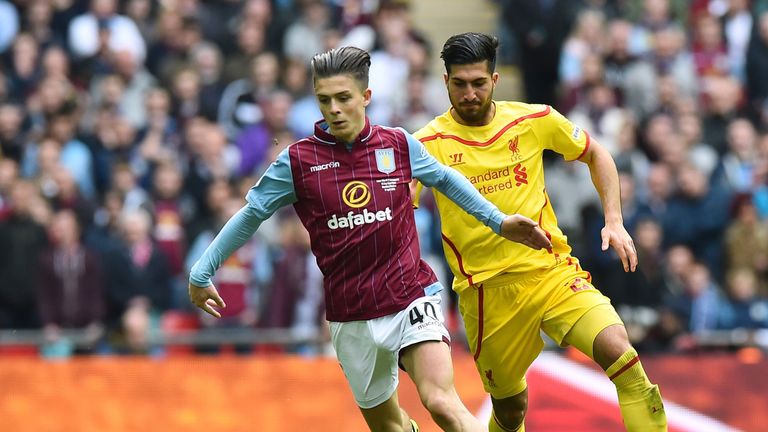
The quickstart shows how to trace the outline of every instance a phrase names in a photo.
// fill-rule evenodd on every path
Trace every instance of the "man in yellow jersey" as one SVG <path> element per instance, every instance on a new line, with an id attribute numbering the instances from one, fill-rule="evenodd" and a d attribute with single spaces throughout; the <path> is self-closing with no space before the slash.
<path id="1" fill-rule="evenodd" d="M 617 169 L 611 155 L 585 132 L 549 106 L 492 100 L 493 92 L 500 76 L 494 71 L 498 38 L 478 33 L 454 35 L 446 41 L 441 54 L 446 68 L 445 79 L 452 107 L 415 134 L 438 160 L 460 171 L 488 199 L 506 213 L 518 213 L 534 220 L 552 242 L 549 249 L 533 249 L 518 243 L 506 242 L 469 216 L 443 195 L 434 192 L 442 223 L 442 235 L 445 254 L 455 277 L 453 289 L 459 294 L 459 309 L 463 317 L 470 346 L 485 389 L 492 396 L 493 414 L 489 426 L 491 432 L 523 431 L 527 402 L 526 371 L 544 347 L 540 329 L 561 345 L 573 345 L 600 365 L 615 385 L 625 426 L 630 431 L 665 431 L 667 423 L 659 389 L 649 381 L 629 340 L 624 325 L 607 298 L 592 286 L 590 274 L 581 267 L 560 229 L 545 187 L 542 154 L 545 149 L 553 150 L 568 160 L 578 160 L 587 164 L 604 209 L 605 225 L 601 233 L 603 251 L 612 246 L 621 259 L 625 271 L 635 271 L 637 255 L 631 238 L 623 226 Z"/>

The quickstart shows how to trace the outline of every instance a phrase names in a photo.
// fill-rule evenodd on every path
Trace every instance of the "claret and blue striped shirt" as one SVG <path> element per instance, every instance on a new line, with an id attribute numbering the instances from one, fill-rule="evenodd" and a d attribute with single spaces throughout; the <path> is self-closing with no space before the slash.
<path id="1" fill-rule="evenodd" d="M 190 283 L 202 287 L 210 286 L 213 273 L 231 253 L 244 244 L 263 222 L 282 206 L 293 205 L 300 219 L 310 234 L 312 251 L 324 276 L 326 318 L 331 321 L 348 321 L 372 319 L 401 311 L 417 298 L 440 291 L 441 287 L 432 271 L 420 256 L 409 185 L 413 178 L 439 191 L 498 234 L 504 215 L 495 206 L 483 198 L 467 179 L 457 172 L 436 161 L 420 142 L 402 129 L 371 125 L 366 118 L 365 127 L 353 143 L 342 143 L 329 133 L 324 121 L 316 122 L 314 134 L 295 143 L 284 149 L 247 194 L 247 203 L 224 227 L 191 270 Z"/>

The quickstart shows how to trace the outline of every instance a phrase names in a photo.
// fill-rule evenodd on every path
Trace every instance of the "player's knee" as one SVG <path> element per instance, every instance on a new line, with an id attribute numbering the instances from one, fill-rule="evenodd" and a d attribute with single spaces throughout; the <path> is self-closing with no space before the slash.
<path id="1" fill-rule="evenodd" d="M 451 392 L 440 389 L 436 389 L 420 394 L 420 395 L 423 406 L 428 410 L 433 418 L 438 419 L 447 419 L 455 415 L 456 409 L 456 399 L 451 393 Z"/>
<path id="2" fill-rule="evenodd" d="M 506 429 L 514 430 L 520 426 L 523 422 L 527 411 L 528 401 L 528 394 L 527 389 L 517 395 L 508 398 L 500 399 L 492 399 L 495 419 Z"/>
<path id="3" fill-rule="evenodd" d="M 626 352 L 632 348 L 624 325 L 612 325 L 602 330 L 597 336 L 594 341 L 594 360 L 604 369 L 606 369 L 621 357 Z"/>

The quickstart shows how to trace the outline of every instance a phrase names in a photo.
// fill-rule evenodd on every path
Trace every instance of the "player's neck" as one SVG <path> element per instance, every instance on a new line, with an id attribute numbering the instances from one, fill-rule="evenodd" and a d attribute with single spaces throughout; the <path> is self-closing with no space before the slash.
<path id="1" fill-rule="evenodd" d="M 485 115 L 481 119 L 474 121 L 469 121 L 460 116 L 458 112 L 455 108 L 451 107 L 450 113 L 454 120 L 458 123 L 465 126 L 475 126 L 473 127 L 485 126 L 491 123 L 491 122 L 495 117 L 496 106 L 495 101 L 492 100 L 489 108 Z"/>

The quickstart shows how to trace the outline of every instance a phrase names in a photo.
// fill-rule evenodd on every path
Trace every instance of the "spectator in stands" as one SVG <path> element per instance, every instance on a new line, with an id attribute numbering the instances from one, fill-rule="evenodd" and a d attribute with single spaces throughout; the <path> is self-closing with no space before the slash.
<path id="1" fill-rule="evenodd" d="M 754 18 L 750 10 L 750 0 L 730 0 L 728 3 L 728 9 L 723 17 L 723 30 L 726 43 L 730 69 L 730 74 L 744 84 L 746 79 L 746 57 L 749 44 L 753 31 L 753 24 Z"/>
<path id="2" fill-rule="evenodd" d="M 665 300 L 665 305 L 674 315 L 679 322 L 682 333 L 675 342 L 676 348 L 684 350 L 695 347 L 695 341 L 691 338 L 697 333 L 717 329 L 718 325 L 719 313 L 723 303 L 723 299 L 720 293 L 720 289 L 711 277 L 707 266 L 697 262 L 692 265 L 685 276 L 682 293 L 668 296 Z"/>
<path id="3" fill-rule="evenodd" d="M 263 302 L 262 315 L 259 321 L 259 326 L 266 328 L 291 328 L 293 324 L 295 315 L 295 307 L 298 301 L 309 288 L 307 284 L 310 279 L 308 273 L 308 263 L 312 256 L 309 246 L 309 239 L 296 217 L 284 217 L 280 222 L 280 235 L 279 244 L 275 253 L 275 271 L 273 280 Z"/>
<path id="4" fill-rule="evenodd" d="M 627 273 L 623 274 L 627 279 L 627 303 L 634 306 L 640 306 L 652 308 L 657 308 L 661 303 L 662 298 L 669 293 L 664 276 L 664 266 L 666 258 L 663 248 L 663 232 L 659 222 L 651 218 L 646 217 L 637 222 L 634 229 L 639 258 L 638 271 L 631 274 Z"/>
<path id="5" fill-rule="evenodd" d="M 55 213 L 48 228 L 51 245 L 43 251 L 39 263 L 38 301 L 41 321 L 45 337 L 48 342 L 54 342 L 61 337 L 61 331 L 65 329 L 85 329 L 89 344 L 94 344 L 103 333 L 102 320 L 104 316 L 103 285 L 100 262 L 96 253 L 81 242 L 80 235 L 80 225 L 74 212 L 70 210 L 62 210 Z"/>
<path id="6" fill-rule="evenodd" d="M 21 101 L 26 100 L 36 89 L 40 76 L 38 65 L 39 46 L 36 40 L 28 33 L 20 33 L 13 42 L 10 52 L 10 57 L 7 62 L 8 67 L 5 70 L 8 91 L 11 99 Z"/>
<path id="7" fill-rule="evenodd" d="M 151 212 L 154 216 L 153 236 L 158 248 L 165 256 L 169 266 L 169 270 L 173 278 L 174 296 L 174 305 L 186 305 L 186 287 L 183 262 L 187 254 L 188 245 L 191 240 L 186 237 L 185 233 L 197 209 L 194 199 L 183 191 L 183 174 L 175 161 L 169 161 L 157 166 L 153 173 L 151 200 Z"/>
<path id="8" fill-rule="evenodd" d="M 218 106 L 225 86 L 222 77 L 222 72 L 223 62 L 221 50 L 216 46 L 208 42 L 204 42 L 197 45 L 190 53 L 191 61 L 191 65 L 197 73 L 199 78 L 200 107 L 198 109 L 200 114 L 210 121 L 215 121 L 218 114 Z"/>
<path id="9" fill-rule="evenodd" d="M 170 161 L 177 161 L 181 150 L 181 134 L 177 122 L 171 115 L 171 102 L 168 92 L 161 88 L 154 88 L 146 94 L 146 108 L 148 115 L 148 121 L 145 127 L 138 131 L 136 138 L 137 151 L 131 153 L 131 164 L 144 185 L 151 183 L 150 178 L 157 166 Z"/>
<path id="10" fill-rule="evenodd" d="M 616 152 L 614 156 L 618 171 L 628 173 L 633 176 L 638 191 L 637 196 L 639 200 L 643 200 L 646 196 L 646 180 L 649 177 L 650 163 L 645 153 L 638 148 L 637 139 L 636 121 L 632 116 L 628 115 L 624 117 L 624 123 L 621 125 L 616 137 Z"/>
<path id="11" fill-rule="evenodd" d="M 68 32 L 68 40 L 70 51 L 77 57 L 82 59 L 96 55 L 99 48 L 97 43 L 101 37 L 106 37 L 110 50 L 115 52 L 127 50 L 138 63 L 143 63 L 146 56 L 146 44 L 136 24 L 129 18 L 117 13 L 117 0 L 91 0 L 89 12 L 75 18 L 70 24 Z"/>
<path id="12" fill-rule="evenodd" d="M 729 215 L 730 193 L 717 186 L 710 186 L 709 181 L 700 170 L 690 164 L 685 164 L 678 170 L 677 179 L 680 191 L 670 199 L 663 222 L 665 240 L 667 245 L 676 244 L 684 244 L 690 247 L 699 259 L 708 266 L 715 278 L 721 278 L 724 270 L 722 265 L 723 251 L 721 240 L 727 224 Z"/>
<path id="13" fill-rule="evenodd" d="M 663 221 L 667 214 L 669 201 L 675 191 L 676 185 L 672 170 L 666 165 L 661 163 L 651 164 L 649 169 L 645 187 L 645 192 L 642 197 L 642 204 L 647 207 L 653 217 L 659 221 Z"/>
<path id="14" fill-rule="evenodd" d="M 692 42 L 692 53 L 697 75 L 699 79 L 705 79 L 711 76 L 727 76 L 731 70 L 730 60 L 728 56 L 721 23 L 716 17 L 708 14 L 703 14 L 695 18 L 694 27 L 694 34 Z"/>
<path id="15" fill-rule="evenodd" d="M 258 55 L 266 51 L 265 46 L 266 28 L 250 21 L 246 20 L 240 22 L 236 35 L 237 49 L 231 56 L 228 56 L 223 67 L 223 76 L 226 81 L 234 81 L 242 79 L 247 79 L 250 74 L 252 59 Z"/>
<path id="16" fill-rule="evenodd" d="M 283 48 L 286 57 L 300 59 L 307 63 L 311 60 L 314 55 L 325 50 L 323 43 L 326 30 L 330 27 L 330 12 L 326 2 L 319 0 L 306 0 L 300 6 L 300 15 L 299 19 L 293 22 L 286 30 L 283 41 Z"/>
<path id="17" fill-rule="evenodd" d="M 553 105 L 556 101 L 556 89 L 561 46 L 570 31 L 580 6 L 574 2 L 566 0 L 526 0 L 520 1 L 506 0 L 501 2 L 503 19 L 512 31 L 519 46 L 523 79 L 526 101 L 530 103 L 541 103 Z"/>
<path id="18" fill-rule="evenodd" d="M 240 154 L 236 146 L 229 143 L 222 129 L 217 125 L 203 121 L 198 127 L 200 135 L 187 149 L 190 161 L 186 174 L 185 187 L 194 198 L 198 207 L 204 206 L 206 188 L 212 182 L 217 179 L 231 180 L 236 174 L 240 165 Z"/>
<path id="19" fill-rule="evenodd" d="M 676 116 L 677 130 L 688 151 L 688 160 L 700 170 L 709 178 L 710 178 L 719 162 L 719 157 L 716 151 L 707 143 L 703 141 L 701 118 L 694 113 L 680 113 Z"/>
<path id="20" fill-rule="evenodd" d="M 49 141 L 58 145 L 60 153 L 59 163 L 70 172 L 75 179 L 80 194 L 87 199 L 95 198 L 96 189 L 93 176 L 94 166 L 92 153 L 76 134 L 77 124 L 73 113 L 63 112 L 51 117 L 48 122 L 48 131 Z M 37 154 L 39 150 L 39 146 L 28 145 L 23 166 L 24 176 L 36 176 L 40 169 L 37 163 Z"/>
<path id="21" fill-rule="evenodd" d="M 287 123 L 292 103 L 292 98 L 288 92 L 281 90 L 276 90 L 265 97 L 262 103 L 263 119 L 258 123 L 248 126 L 237 136 L 235 143 L 240 154 L 240 165 L 237 173 L 241 176 L 253 174 L 260 174 L 271 159 L 267 159 L 270 147 L 273 146 L 277 134 L 288 129 Z"/>
<path id="22" fill-rule="evenodd" d="M 626 71 L 624 94 L 626 106 L 641 118 L 655 111 L 659 103 L 657 90 L 660 78 L 669 75 L 679 90 L 679 94 L 684 97 L 695 97 L 697 89 L 697 84 L 694 64 L 687 48 L 685 34 L 678 27 L 666 27 L 654 32 L 654 43 L 653 50 L 645 57 L 632 64 Z"/>
<path id="23" fill-rule="evenodd" d="M 741 115 L 740 103 L 742 99 L 741 90 L 738 81 L 729 77 L 712 77 L 708 81 L 704 98 L 704 110 L 702 114 L 703 131 L 703 140 L 715 149 L 721 157 L 728 151 L 727 137 L 728 124 Z"/>
<path id="24" fill-rule="evenodd" d="M 588 88 L 585 99 L 568 114 L 568 118 L 575 124 L 581 125 L 585 130 L 589 130 L 591 135 L 613 155 L 618 154 L 618 141 L 621 130 L 628 120 L 628 113 L 616 105 L 614 92 L 605 82 L 598 82 Z"/>
<path id="25" fill-rule="evenodd" d="M 581 65 L 587 53 L 601 55 L 604 51 L 604 45 L 608 43 L 605 37 L 604 26 L 605 16 L 600 10 L 584 9 L 578 15 L 573 29 L 563 45 L 559 65 L 559 77 L 561 84 L 569 86 L 581 81 Z"/>
<path id="26" fill-rule="evenodd" d="M 0 158 L 0 222 L 6 219 L 12 212 L 11 191 L 13 186 L 19 178 L 19 172 L 18 163 L 12 159 L 4 158 Z"/>
<path id="27" fill-rule="evenodd" d="M 757 133 L 751 122 L 745 118 L 737 118 L 728 123 L 727 138 L 728 151 L 722 157 L 716 175 L 720 176 L 725 186 L 734 192 L 747 192 L 757 185 L 754 184 L 755 176 L 755 166 L 757 155 Z"/>
<path id="28" fill-rule="evenodd" d="M 10 215 L 0 222 L 0 282 L 0 328 L 8 329 L 39 328 L 36 300 L 38 257 L 47 243 L 45 228 L 34 219 L 32 214 L 35 197 L 38 193 L 33 184 L 25 180 L 18 180 L 12 187 L 10 198 L 12 209 Z"/>
<path id="29" fill-rule="evenodd" d="M 275 54 L 270 52 L 263 52 L 252 59 L 249 77 L 232 82 L 224 88 L 218 111 L 218 120 L 229 138 L 233 139 L 246 127 L 260 121 L 263 117 L 263 113 L 260 107 L 262 100 L 279 86 L 279 63 Z"/>
<path id="30" fill-rule="evenodd" d="M 19 16 L 13 4 L 6 0 L 0 0 L 0 55 L 9 47 L 16 36 L 19 29 Z"/>
<path id="31" fill-rule="evenodd" d="M 768 219 L 768 132 L 761 135 L 758 144 L 757 160 L 755 167 L 755 178 L 753 192 L 753 201 L 760 219 L 764 220 Z"/>
<path id="32" fill-rule="evenodd" d="M 612 87 L 617 94 L 618 101 L 623 104 L 624 99 L 623 90 L 625 87 L 626 71 L 637 58 L 630 51 L 629 41 L 632 30 L 632 25 L 629 21 L 621 19 L 613 19 L 609 23 L 605 42 L 606 46 L 603 56 L 606 83 Z"/>
<path id="33" fill-rule="evenodd" d="M 726 279 L 726 284 L 728 299 L 721 307 L 719 319 L 719 327 L 726 330 L 741 329 L 751 329 L 768 328 L 768 301 L 758 295 L 758 280 L 756 276 L 750 269 L 741 268 L 729 272 Z"/>
<path id="34" fill-rule="evenodd" d="M 21 159 L 26 141 L 26 135 L 22 128 L 24 117 L 24 113 L 20 106 L 9 103 L 0 103 L 0 157 L 14 160 L 18 163 Z"/>
<path id="35" fill-rule="evenodd" d="M 732 220 L 726 230 L 724 241 L 727 267 L 729 270 L 746 269 L 754 273 L 758 280 L 762 293 L 768 296 L 768 292 L 763 291 L 768 275 L 768 225 L 759 218 L 751 195 L 747 193 L 735 195 L 732 206 Z"/>
<path id="36" fill-rule="evenodd" d="M 746 58 L 746 83 L 748 91 L 749 108 L 755 120 L 764 127 L 768 127 L 768 83 L 764 77 L 768 76 L 768 10 L 764 10 L 756 19 L 756 30 L 753 34 L 748 47 Z"/>
<path id="37" fill-rule="evenodd" d="M 24 21 L 24 28 L 36 39 L 40 46 L 48 48 L 54 46 L 59 47 L 63 47 L 67 44 L 65 38 L 58 34 L 52 26 L 52 22 L 54 13 L 54 5 L 52 2 L 43 0 L 33 0 L 28 3 Z"/>

